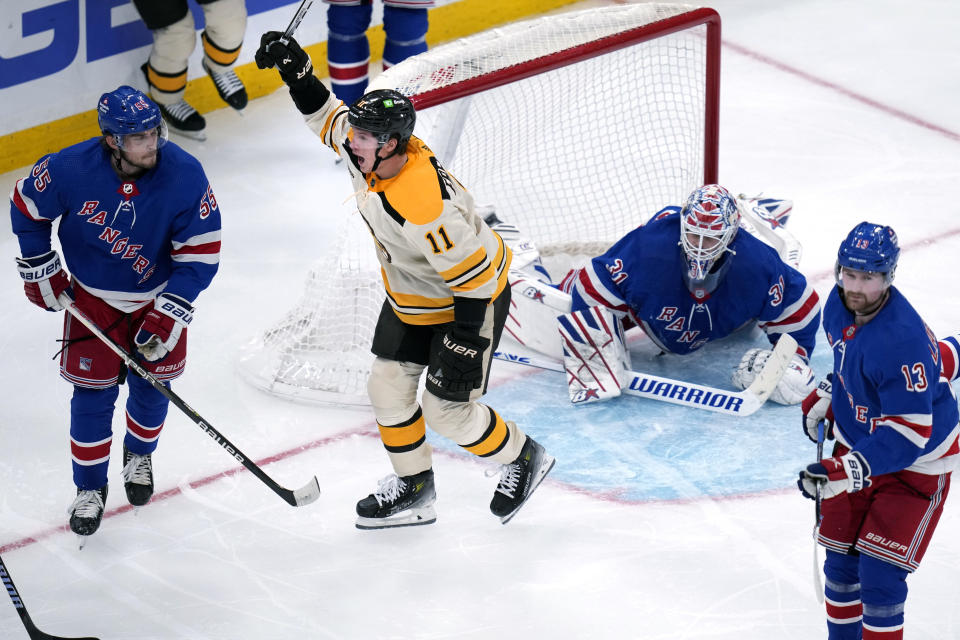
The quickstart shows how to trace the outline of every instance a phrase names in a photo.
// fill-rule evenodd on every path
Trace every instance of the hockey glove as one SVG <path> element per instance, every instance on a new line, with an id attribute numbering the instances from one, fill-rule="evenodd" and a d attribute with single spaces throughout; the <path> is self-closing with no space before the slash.
<path id="1" fill-rule="evenodd" d="M 305 79 L 312 72 L 312 63 L 309 56 L 291 36 L 286 44 L 280 41 L 284 34 L 277 31 L 269 31 L 262 35 L 259 47 L 255 54 L 255 60 L 259 69 L 267 69 L 276 67 L 279 71 L 281 77 L 289 86 Z"/>
<path id="2" fill-rule="evenodd" d="M 816 499 L 816 490 L 818 483 L 822 488 L 822 499 L 828 499 L 844 492 L 852 493 L 869 486 L 871 482 L 869 478 L 870 472 L 869 466 L 861 455 L 854 450 L 842 456 L 827 458 L 807 466 L 799 475 L 797 485 L 804 496 L 811 499 Z"/>
<path id="3" fill-rule="evenodd" d="M 167 293 L 161 293 L 155 300 L 153 309 L 147 314 L 134 339 L 138 350 L 149 362 L 157 361 L 161 359 L 174 349 L 183 332 L 192 319 L 193 309 L 188 301 L 175 295 Z"/>
<path id="4" fill-rule="evenodd" d="M 435 372 L 428 370 L 426 386 L 433 394 L 445 399 L 457 401 L 464 401 L 469 392 L 481 386 L 483 381 L 483 372 L 484 352 L 490 344 L 490 340 L 466 329 L 455 327 L 443 335 L 441 344 L 434 360 L 440 365 Z"/>
<path id="5" fill-rule="evenodd" d="M 64 308 L 57 299 L 65 290 L 72 299 L 73 294 L 69 279 L 63 268 L 59 255 L 54 249 L 44 254 L 29 258 L 16 258 L 19 273 L 24 282 L 24 290 L 27 297 L 34 304 L 48 311 L 59 311 Z"/>
<path id="6" fill-rule="evenodd" d="M 802 402 L 803 422 L 804 431 L 808 438 L 816 444 L 818 441 L 818 426 L 822 421 L 825 439 L 832 439 L 834 419 L 832 408 L 832 373 L 826 376 L 819 384 Z"/>
<path id="7" fill-rule="evenodd" d="M 801 403 L 814 387 L 814 375 L 808 364 L 798 355 L 794 355 L 783 376 L 770 396 L 771 401 L 784 405 L 793 405 Z M 735 387 L 742 390 L 747 388 L 756 378 L 763 369 L 772 351 L 768 349 L 752 348 L 745 353 L 732 376 L 732 382 Z"/>

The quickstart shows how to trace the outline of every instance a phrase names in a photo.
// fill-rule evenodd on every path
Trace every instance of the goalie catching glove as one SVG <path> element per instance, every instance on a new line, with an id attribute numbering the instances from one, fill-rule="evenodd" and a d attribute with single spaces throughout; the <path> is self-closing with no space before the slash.
<path id="1" fill-rule="evenodd" d="M 192 319 L 193 308 L 188 301 L 175 295 L 167 293 L 161 293 L 155 300 L 153 308 L 146 316 L 134 339 L 137 349 L 147 360 L 152 362 L 160 360 L 173 350 Z"/>
<path id="2" fill-rule="evenodd" d="M 804 496 L 811 499 L 816 499 L 816 490 L 818 483 L 822 488 L 822 499 L 828 499 L 844 492 L 852 493 L 860 490 L 870 485 L 870 468 L 862 456 L 855 450 L 842 456 L 824 459 L 819 462 L 808 465 L 799 475 L 797 485 Z"/>
<path id="3" fill-rule="evenodd" d="M 805 399 L 814 387 L 814 375 L 808 364 L 798 355 L 794 355 L 783 376 L 770 396 L 771 401 L 784 405 L 792 405 L 800 403 Z M 733 372 L 731 380 L 733 385 L 740 390 L 748 388 L 763 368 L 772 353 L 769 349 L 752 348 L 745 353 L 738 366 Z"/>
<path id="4" fill-rule="evenodd" d="M 27 298 L 36 305 L 48 311 L 60 311 L 64 308 L 57 299 L 65 290 L 72 299 L 73 297 L 69 279 L 63 268 L 59 255 L 54 249 L 44 254 L 29 258 L 16 258 L 19 273 L 24 282 L 24 290 Z"/>
<path id="5" fill-rule="evenodd" d="M 484 376 L 483 369 L 484 353 L 490 344 L 490 340 L 473 331 L 462 327 L 454 326 L 442 336 L 440 345 L 434 360 L 436 369 L 428 369 L 426 388 L 440 398 L 455 401 L 466 401 L 471 391 L 482 386 Z"/>

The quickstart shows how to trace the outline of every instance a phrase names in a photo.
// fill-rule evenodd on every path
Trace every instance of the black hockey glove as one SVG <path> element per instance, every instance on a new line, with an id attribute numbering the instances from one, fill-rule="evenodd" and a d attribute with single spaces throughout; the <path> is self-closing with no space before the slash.
<path id="1" fill-rule="evenodd" d="M 284 34 L 277 31 L 270 31 L 262 35 L 260 45 L 255 54 L 255 60 L 259 69 L 267 69 L 276 67 L 285 83 L 289 85 L 295 84 L 312 75 L 312 63 L 309 56 L 291 36 L 286 44 L 280 41 Z"/>
<path id="2" fill-rule="evenodd" d="M 489 339 L 468 330 L 458 327 L 454 327 L 443 335 L 432 365 L 428 369 L 426 386 L 434 394 L 445 399 L 457 401 L 465 401 L 472 390 L 481 387 L 483 380 L 483 372 L 484 352 L 490 343 Z"/>

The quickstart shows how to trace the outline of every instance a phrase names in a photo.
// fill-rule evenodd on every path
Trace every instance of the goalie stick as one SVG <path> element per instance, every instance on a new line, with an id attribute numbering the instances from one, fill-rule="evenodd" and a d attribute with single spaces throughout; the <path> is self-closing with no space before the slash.
<path id="1" fill-rule="evenodd" d="M 305 486 L 295 490 L 290 490 L 279 485 L 225 437 L 215 429 L 175 393 L 151 374 L 135 359 L 106 334 L 76 306 L 75 302 L 64 292 L 57 298 L 67 311 L 84 325 L 122 359 L 128 367 L 146 380 L 194 422 L 209 436 L 274 492 L 292 506 L 301 506 L 314 502 L 320 495 L 319 483 L 315 475 Z"/>
<path id="2" fill-rule="evenodd" d="M 0 577 L 18 613 L 30 639 L 33 640 L 99 640 L 94 637 L 72 638 L 51 635 L 39 630 L 33 622 L 20 596 L 9 572 L 1 557 L 0 559 Z"/>
<path id="3" fill-rule="evenodd" d="M 753 414 L 764 404 L 783 376 L 797 348 L 796 340 L 788 334 L 782 334 L 763 369 L 753 382 L 744 391 L 730 391 L 634 371 L 626 371 L 626 383 L 622 389 L 623 394 L 636 396 L 736 416 L 747 416 Z M 562 363 L 535 355 L 521 355 L 500 350 L 493 353 L 493 357 L 497 359 L 554 371 L 566 372 Z"/>

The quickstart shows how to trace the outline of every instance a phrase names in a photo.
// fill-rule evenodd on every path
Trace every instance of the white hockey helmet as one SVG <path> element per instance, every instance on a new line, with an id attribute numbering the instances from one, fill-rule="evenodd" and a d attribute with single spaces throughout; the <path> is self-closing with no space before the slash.
<path id="1" fill-rule="evenodd" d="M 681 238 L 680 243 L 683 247 L 688 268 L 686 275 L 688 280 L 703 281 L 730 246 L 736 236 L 740 223 L 740 213 L 735 199 L 726 188 L 715 184 L 709 184 L 696 189 L 691 193 L 681 211 Z"/>

